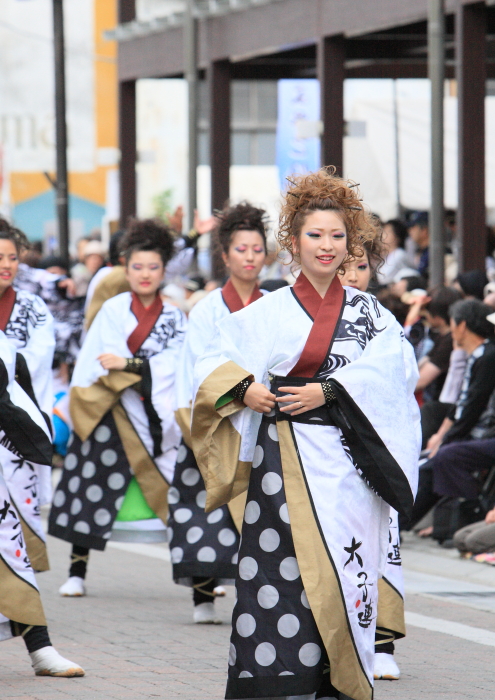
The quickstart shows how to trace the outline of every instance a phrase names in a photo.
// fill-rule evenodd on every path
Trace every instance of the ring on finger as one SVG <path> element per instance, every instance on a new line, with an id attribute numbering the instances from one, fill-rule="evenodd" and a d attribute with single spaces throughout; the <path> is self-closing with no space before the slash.
<path id="1" fill-rule="evenodd" d="M 305 407 L 304 406 L 300 400 L 299 403 L 301 409 Z"/>

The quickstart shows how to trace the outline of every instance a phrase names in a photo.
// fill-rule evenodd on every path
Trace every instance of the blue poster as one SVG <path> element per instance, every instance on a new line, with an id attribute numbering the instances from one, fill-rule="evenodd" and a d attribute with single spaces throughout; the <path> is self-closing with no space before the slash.
<path id="1" fill-rule="evenodd" d="M 312 138 L 298 138 L 296 122 L 305 121 L 315 122 L 320 119 L 319 81 L 315 79 L 286 79 L 278 81 L 278 111 L 276 145 L 276 161 L 279 171 L 280 183 L 283 191 L 287 185 L 286 178 L 295 173 L 304 173 L 317 170 L 320 166 L 320 139 L 316 137 Z"/>

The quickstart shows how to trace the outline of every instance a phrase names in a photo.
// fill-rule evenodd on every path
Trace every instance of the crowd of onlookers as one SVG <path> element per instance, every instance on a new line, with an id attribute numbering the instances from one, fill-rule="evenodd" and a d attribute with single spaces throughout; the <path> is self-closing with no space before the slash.
<path id="1" fill-rule="evenodd" d="M 419 371 L 416 395 L 420 407 L 423 438 L 419 477 L 419 490 L 411 522 L 401 521 L 402 530 L 413 529 L 421 536 L 431 536 L 445 547 L 457 547 L 464 555 L 495 565 L 495 486 L 495 262 L 491 230 L 487 236 L 486 268 L 458 273 L 456 258 L 455 212 L 446 212 L 445 283 L 433 289 L 428 283 L 429 267 L 429 244 L 428 213 L 415 211 L 407 221 L 394 220 L 384 223 L 385 262 L 376 274 L 376 296 L 398 319 L 415 350 Z"/>
<path id="2" fill-rule="evenodd" d="M 380 253 L 381 263 L 375 270 L 370 290 L 397 319 L 414 348 L 419 368 L 416 396 L 421 409 L 423 440 L 418 495 L 412 520 L 401 524 L 402 529 L 413 529 L 422 536 L 431 536 L 444 546 L 457 546 L 463 554 L 495 565 L 495 278 L 494 235 L 488 231 L 486 269 L 458 272 L 456 258 L 455 211 L 446 211 L 445 285 L 434 289 L 429 286 L 429 239 L 428 216 L 427 212 L 412 212 L 408 218 L 384 221 Z M 57 339 L 54 369 L 61 394 L 65 390 L 84 334 L 84 317 L 88 315 L 95 292 L 112 270 L 123 263 L 119 248 L 120 232 L 113 235 L 107 251 L 97 231 L 78 241 L 76 255 L 69 266 L 59 257 L 42 255 L 41 249 L 36 245 L 26 254 L 18 276 L 18 284 L 41 295 L 54 315 Z M 169 226 L 176 231 L 176 255 L 167 269 L 163 294 L 187 313 L 198 301 L 224 281 L 221 260 L 216 256 L 214 245 L 201 245 L 203 256 L 197 256 L 199 236 L 211 237 L 215 219 L 200 220 L 197 215 L 192 230 L 186 235 L 182 235 L 182 212 L 180 208 L 170 217 Z M 297 273 L 289 261 L 279 259 L 276 243 L 274 238 L 269 242 L 267 261 L 260 277 L 262 287 L 270 291 L 293 282 Z"/>

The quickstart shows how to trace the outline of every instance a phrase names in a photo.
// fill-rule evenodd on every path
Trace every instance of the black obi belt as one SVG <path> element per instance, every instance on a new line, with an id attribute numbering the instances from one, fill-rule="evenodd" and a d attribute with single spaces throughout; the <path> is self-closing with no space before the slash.
<path id="1" fill-rule="evenodd" d="M 275 408 L 274 416 L 266 413 L 264 417 L 273 422 L 287 420 L 296 423 L 327 426 L 335 426 L 335 423 L 331 416 L 326 404 L 315 409 L 309 410 L 297 416 L 293 416 L 288 412 L 282 412 L 279 407 L 291 405 L 289 404 L 280 404 L 277 402 Z M 270 375 L 271 383 L 270 390 L 276 397 L 287 396 L 289 395 L 285 392 L 280 391 L 280 387 L 296 387 L 303 386 L 309 383 L 321 383 L 321 379 L 301 377 L 281 377 Z"/>

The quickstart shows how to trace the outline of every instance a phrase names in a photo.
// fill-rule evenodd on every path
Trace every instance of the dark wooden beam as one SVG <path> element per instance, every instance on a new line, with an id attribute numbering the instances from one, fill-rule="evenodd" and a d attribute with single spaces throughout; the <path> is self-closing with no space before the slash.
<path id="1" fill-rule="evenodd" d="M 120 166 L 120 212 L 121 226 L 125 227 L 129 218 L 135 216 L 137 212 L 137 200 L 136 191 L 137 187 L 136 170 L 137 151 L 136 126 L 136 81 L 131 81 L 119 82 L 119 142 L 121 155 Z"/>
<path id="2" fill-rule="evenodd" d="M 485 102 L 486 80 L 486 7 L 484 1 L 469 5 L 459 5 L 456 18 L 458 114 L 458 208 L 457 227 L 459 246 L 459 270 L 484 269 L 486 250 L 485 172 Z"/>
<path id="3" fill-rule="evenodd" d="M 321 141 L 321 166 L 332 165 L 336 167 L 338 175 L 343 176 L 343 151 L 344 117 L 343 93 L 345 74 L 345 44 L 343 36 L 323 37 L 318 45 L 317 56 L 317 70 L 320 86 L 321 117 L 323 124 L 323 133 Z"/>
<path id="4" fill-rule="evenodd" d="M 136 18 L 136 0 L 118 0 L 118 20 L 120 24 L 132 21 Z"/>
<path id="5" fill-rule="evenodd" d="M 137 186 L 136 171 L 137 149 L 136 122 L 136 85 L 134 80 L 123 82 L 119 81 L 119 102 L 118 106 L 119 114 L 119 145 L 121 154 L 120 167 L 120 215 L 121 227 L 125 227 L 129 218 L 135 216 L 137 212 Z M 136 18 L 136 0 L 118 0 L 118 23 L 124 23 L 132 21 Z M 122 58 L 122 45 L 119 44 L 118 61 L 120 65 Z"/>
<path id="6" fill-rule="evenodd" d="M 211 210 L 223 208 L 230 196 L 230 181 L 231 111 L 230 107 L 231 93 L 230 89 L 231 75 L 231 65 L 228 60 L 212 61 L 208 72 L 210 99 L 210 155 L 211 177 Z M 225 267 L 218 249 L 212 240 L 213 246 L 211 252 L 211 272 L 214 279 L 222 280 L 226 273 Z"/>
<path id="7" fill-rule="evenodd" d="M 229 184 L 230 162 L 230 94 L 231 66 L 229 60 L 214 61 L 210 66 L 209 77 L 210 105 L 210 153 L 211 175 L 211 200 L 212 208 L 221 209 L 229 196 L 230 188 Z"/>

